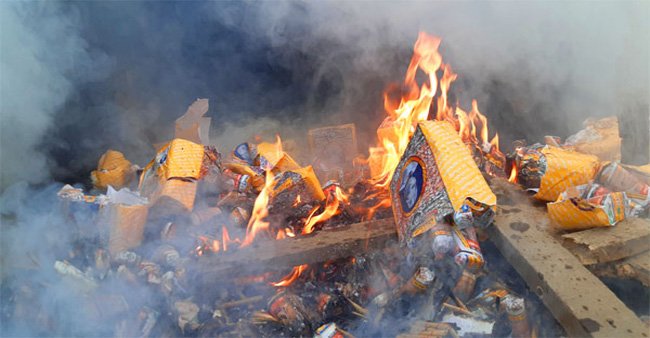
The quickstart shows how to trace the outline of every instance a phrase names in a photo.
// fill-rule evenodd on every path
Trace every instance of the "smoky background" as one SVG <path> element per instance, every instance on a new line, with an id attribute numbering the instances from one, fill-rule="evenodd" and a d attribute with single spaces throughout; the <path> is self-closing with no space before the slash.
<path id="1" fill-rule="evenodd" d="M 67 334 L 86 333 L 82 319 L 75 319 L 75 301 L 65 288 L 58 288 L 51 262 L 68 249 L 74 240 L 66 220 L 58 214 L 55 194 L 62 182 L 85 184 L 100 155 L 109 148 L 121 151 L 133 162 L 144 166 L 154 155 L 153 145 L 173 138 L 173 123 L 197 97 L 210 98 L 211 140 L 223 154 L 254 134 L 280 133 L 284 138 L 303 139 L 309 128 L 342 123 L 356 123 L 361 151 L 374 143 L 376 129 L 384 115 L 382 93 L 391 82 L 401 82 L 419 30 L 442 37 L 442 57 L 459 75 L 453 87 L 461 107 L 469 109 L 471 98 L 477 98 L 480 110 L 488 117 L 492 132 L 498 131 L 505 150 L 510 141 L 525 138 L 533 142 L 548 134 L 564 137 L 578 130 L 586 117 L 616 115 L 628 105 L 648 104 L 650 20 L 648 1 L 605 2 L 312 2 L 17 2 L 0 2 L 0 178 L 2 222 L 2 287 L 29 279 L 49 286 L 36 296 L 44 307 L 67 319 Z M 3 331 L 15 334 L 34 335 L 29 327 L 13 327 L 3 319 Z M 22 268 L 29 254 L 38 257 L 41 265 L 28 271 Z M 51 299 L 66 299 L 65 307 Z M 2 300 L 6 305 L 9 295 L 3 291 Z"/>

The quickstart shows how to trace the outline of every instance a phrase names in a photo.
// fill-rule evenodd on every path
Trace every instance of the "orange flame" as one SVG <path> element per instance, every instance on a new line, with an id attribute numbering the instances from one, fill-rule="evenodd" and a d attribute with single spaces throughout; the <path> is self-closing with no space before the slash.
<path id="1" fill-rule="evenodd" d="M 280 281 L 275 283 L 270 284 L 276 287 L 285 287 L 290 285 L 301 275 L 303 271 L 307 269 L 308 265 L 307 264 L 303 264 L 303 265 L 296 266 L 293 268 L 291 273 L 286 276 Z"/>
<path id="2" fill-rule="evenodd" d="M 296 198 L 292 206 L 295 207 L 299 206 L 300 205 L 302 201 L 301 200 L 301 196 L 298 194 L 296 197 Z"/>
<path id="3" fill-rule="evenodd" d="M 418 122 L 423 121 L 427 119 L 436 95 L 440 89 L 435 105 L 436 111 L 435 119 L 449 121 L 457 130 L 464 142 L 478 144 L 480 148 L 489 146 L 499 153 L 497 135 L 490 142 L 486 117 L 480 113 L 476 100 L 472 100 L 472 108 L 469 114 L 459 107 L 448 101 L 448 91 L 457 77 L 448 64 L 444 64 L 438 49 L 441 42 L 440 38 L 420 32 L 414 47 L 414 52 L 405 76 L 404 85 L 407 89 L 402 95 L 399 105 L 395 104 L 390 98 L 388 92 L 384 92 L 384 105 L 387 115 L 377 131 L 379 146 L 370 148 L 370 157 L 371 171 L 373 183 L 380 187 L 386 187 L 390 181 L 401 156 L 405 150 Z M 419 86 L 415 79 L 417 70 L 421 70 L 428 75 L 428 81 Z M 440 78 L 436 73 L 440 70 L 444 71 Z M 382 168 L 373 168 L 373 164 Z M 480 141 L 476 136 L 478 130 Z"/>
<path id="4" fill-rule="evenodd" d="M 255 204 L 253 206 L 253 212 L 246 228 L 246 236 L 241 246 L 244 247 L 250 245 L 260 231 L 268 231 L 270 223 L 264 220 L 269 213 L 268 209 L 267 209 L 271 195 L 271 190 L 275 180 L 270 168 L 267 167 L 264 186 L 255 200 Z M 280 135 L 276 135 L 276 139 L 275 148 L 279 158 L 282 157 L 282 140 L 280 139 Z"/>
<path id="5" fill-rule="evenodd" d="M 508 181 L 512 183 L 517 183 L 517 178 L 518 170 L 516 165 L 514 164 L 513 163 L 512 167 Z"/>
<path id="6" fill-rule="evenodd" d="M 268 216 L 268 211 L 267 207 L 270 199 L 270 193 L 274 180 L 273 174 L 267 169 L 265 179 L 265 185 L 257 197 L 255 201 L 251 217 L 248 224 L 245 238 L 241 246 L 244 247 L 250 245 L 253 241 L 258 233 L 262 231 L 267 231 L 269 227 L 269 222 L 265 221 L 266 216 Z"/>
<path id="7" fill-rule="evenodd" d="M 325 208 L 323 212 L 315 216 L 314 215 L 318 208 L 314 208 L 310 214 L 302 230 L 302 234 L 308 234 L 313 232 L 316 224 L 327 221 L 334 216 L 340 214 L 339 206 L 340 202 L 349 203 L 348 196 L 336 185 L 334 194 L 328 197 Z"/>
<path id="8" fill-rule="evenodd" d="M 226 251 L 227 251 L 228 247 L 228 242 L 232 242 L 231 241 L 227 228 L 224 226 L 222 226 L 222 236 L 223 250 Z"/>

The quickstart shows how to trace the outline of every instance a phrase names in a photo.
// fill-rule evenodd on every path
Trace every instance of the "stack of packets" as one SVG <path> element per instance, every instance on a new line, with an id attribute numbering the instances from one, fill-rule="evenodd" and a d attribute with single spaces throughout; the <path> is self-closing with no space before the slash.
<path id="1" fill-rule="evenodd" d="M 617 117 L 613 116 L 600 119 L 587 119 L 584 123 L 584 129 L 567 138 L 562 147 L 568 149 L 587 154 L 595 155 L 604 161 L 620 161 L 621 157 L 621 139 L 619 135 L 619 129 Z"/>
<path id="2" fill-rule="evenodd" d="M 111 185 L 107 187 L 107 193 L 95 196 L 85 195 L 82 189 L 76 188 L 66 185 L 58 192 L 58 196 L 63 202 L 86 206 L 95 209 L 93 220 L 100 226 L 102 236 L 107 244 L 110 253 L 114 255 L 120 252 L 139 246 L 143 238 L 145 226 L 148 214 L 148 200 L 138 193 L 125 188 L 118 190 L 113 189 Z"/>
<path id="3" fill-rule="evenodd" d="M 431 266 L 434 270 L 443 267 L 444 271 L 438 271 L 437 275 L 452 276 L 448 282 L 455 296 L 464 301 L 471 297 L 476 281 L 476 274 L 482 269 L 484 262 L 477 238 L 476 228 L 484 228 L 491 224 L 496 211 L 496 198 L 479 170 L 468 149 L 452 125 L 445 121 L 427 121 L 419 123 L 416 130 L 395 171 L 390 186 L 393 211 L 401 246 L 413 247 L 423 239 L 429 247 Z M 451 263 L 451 269 L 447 263 Z"/>
<path id="4" fill-rule="evenodd" d="M 509 156 L 517 172 L 516 181 L 533 194 L 536 199 L 551 203 L 547 204 L 550 218 L 554 221 L 554 225 L 563 230 L 578 230 L 596 227 L 612 226 L 627 217 L 637 217 L 647 212 L 650 199 L 648 180 L 650 173 L 649 166 L 639 167 L 625 166 L 615 162 L 602 161 L 595 156 L 549 145 L 536 144 L 528 147 L 519 147 Z"/>

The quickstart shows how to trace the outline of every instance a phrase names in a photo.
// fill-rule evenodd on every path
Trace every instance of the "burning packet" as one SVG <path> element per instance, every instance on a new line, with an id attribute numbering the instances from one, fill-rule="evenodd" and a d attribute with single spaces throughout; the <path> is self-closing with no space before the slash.
<path id="1" fill-rule="evenodd" d="M 555 201 L 561 193 L 570 187 L 587 183 L 594 178 L 600 166 L 600 162 L 596 156 L 579 153 L 551 146 L 538 144 L 528 147 L 520 147 L 516 149 L 514 159 L 517 172 L 517 181 L 530 191 L 536 192 L 535 198 L 545 201 Z"/>
<path id="2" fill-rule="evenodd" d="M 426 231 L 456 212 L 467 212 L 475 205 L 479 219 L 489 208 L 493 214 L 496 205 L 496 197 L 490 189 L 467 148 L 452 125 L 445 121 L 427 121 L 420 122 L 396 169 L 390 185 L 392 205 L 401 244 L 409 243 L 412 238 Z M 484 222 L 491 221 L 487 218 Z"/>
<path id="3" fill-rule="evenodd" d="M 561 194 L 556 202 L 547 204 L 549 216 L 560 229 L 567 230 L 573 230 L 586 229 L 596 227 L 606 227 L 614 225 L 625 218 L 626 214 L 626 210 L 629 206 L 628 198 L 624 192 L 611 192 L 607 189 L 597 184 L 588 184 L 569 188 Z"/>

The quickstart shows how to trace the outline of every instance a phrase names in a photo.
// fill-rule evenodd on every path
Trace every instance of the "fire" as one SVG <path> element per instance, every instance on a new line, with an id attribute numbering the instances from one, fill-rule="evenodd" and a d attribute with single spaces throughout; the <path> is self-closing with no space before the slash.
<path id="1" fill-rule="evenodd" d="M 318 208 L 314 208 L 310 214 L 303 228 L 302 234 L 308 234 L 313 232 L 316 224 L 327 221 L 332 217 L 340 213 L 339 206 L 340 202 L 349 203 L 348 196 L 337 186 L 335 190 L 334 194 L 330 195 L 327 200 L 325 210 L 321 213 L 315 216 L 314 215 Z"/>
<path id="2" fill-rule="evenodd" d="M 299 194 L 296 197 L 296 198 L 292 206 L 295 207 L 299 206 L 302 202 L 301 197 Z"/>
<path id="3" fill-rule="evenodd" d="M 286 276 L 280 281 L 275 283 L 270 284 L 276 287 L 285 287 L 291 285 L 302 273 L 302 272 L 308 268 L 308 264 L 304 264 L 302 265 L 296 266 L 293 268 L 291 273 Z"/>
<path id="4" fill-rule="evenodd" d="M 228 242 L 232 242 L 231 241 L 227 228 L 224 226 L 222 226 L 222 236 L 223 250 L 226 251 L 227 251 L 228 247 Z"/>
<path id="5" fill-rule="evenodd" d="M 518 170 L 516 165 L 514 164 L 513 163 L 512 167 L 508 181 L 512 183 L 517 183 L 517 178 Z"/>
<path id="6" fill-rule="evenodd" d="M 253 241 L 255 237 L 259 232 L 268 230 L 269 226 L 269 222 L 265 221 L 266 216 L 268 215 L 268 211 L 267 207 L 270 199 L 270 193 L 274 180 L 273 174 L 267 169 L 265 177 L 265 185 L 257 197 L 255 201 L 251 217 L 248 224 L 245 238 L 241 246 L 244 247 L 250 245 Z"/>
<path id="7" fill-rule="evenodd" d="M 406 90 L 402 93 L 399 104 L 392 100 L 388 92 L 384 92 L 384 105 L 387 115 L 377 131 L 379 147 L 371 147 L 369 160 L 373 181 L 377 186 L 386 187 L 390 181 L 401 156 L 405 150 L 418 122 L 427 120 L 432 107 L 437 108 L 435 119 L 448 121 L 454 125 L 464 142 L 468 144 L 477 144 L 482 149 L 489 147 L 488 152 L 494 152 L 500 155 L 498 148 L 498 136 L 496 135 L 490 141 L 487 119 L 478 109 L 477 100 L 472 100 L 472 108 L 469 113 L 458 107 L 456 103 L 448 101 L 448 93 L 452 83 L 456 80 L 457 76 L 448 64 L 444 64 L 438 49 L 441 42 L 440 38 L 420 32 L 414 47 L 414 52 L 405 76 L 404 83 Z M 428 81 L 419 86 L 415 79 L 418 70 L 423 71 L 428 77 Z M 442 76 L 438 79 L 438 73 L 442 69 Z M 381 166 L 374 170 L 373 166 Z"/>
<path id="8" fill-rule="evenodd" d="M 198 236 L 199 245 L 195 247 L 194 251 L 197 256 L 201 256 L 207 252 L 215 253 L 219 252 L 221 248 L 221 244 L 218 240 L 214 240 L 209 238 L 205 236 Z"/>
<path id="9" fill-rule="evenodd" d="M 262 231 L 267 231 L 269 227 L 269 222 L 265 221 L 266 216 L 268 216 L 268 209 L 267 209 L 270 198 L 271 189 L 274 182 L 274 176 L 271 172 L 271 168 L 267 168 L 265 175 L 265 184 L 255 201 L 252 213 L 248 224 L 245 238 L 241 246 L 244 247 L 250 245 L 258 233 Z M 279 135 L 276 135 L 276 152 L 279 159 L 283 153 L 281 140 Z"/>

